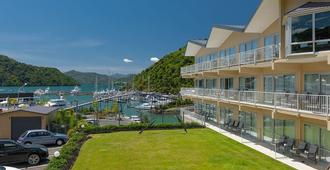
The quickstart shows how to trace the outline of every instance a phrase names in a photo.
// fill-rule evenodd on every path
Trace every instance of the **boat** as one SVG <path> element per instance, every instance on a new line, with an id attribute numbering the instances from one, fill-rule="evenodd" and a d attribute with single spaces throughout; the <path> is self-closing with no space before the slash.
<path id="1" fill-rule="evenodd" d="M 134 122 L 141 122 L 141 120 L 139 116 L 133 115 L 131 117 L 130 115 L 130 120 L 132 120 Z"/>
<path id="2" fill-rule="evenodd" d="M 79 93 L 81 89 L 77 86 L 75 86 L 73 90 L 72 89 L 70 93 L 73 94 L 78 94 Z"/>
<path id="3" fill-rule="evenodd" d="M 149 103 L 144 103 L 135 107 L 137 109 L 147 109 L 145 110 L 153 108 L 153 105 Z"/>
<path id="4" fill-rule="evenodd" d="M 44 94 L 48 94 L 50 89 L 50 87 L 48 87 L 44 90 Z"/>
<path id="5" fill-rule="evenodd" d="M 61 96 L 61 98 L 59 99 L 52 99 L 45 104 L 45 106 L 50 107 L 65 107 L 67 104 L 66 100 Z"/>
<path id="6" fill-rule="evenodd" d="M 39 89 L 35 90 L 34 93 L 35 95 L 40 96 L 46 93 L 43 91 L 45 90 Z"/>

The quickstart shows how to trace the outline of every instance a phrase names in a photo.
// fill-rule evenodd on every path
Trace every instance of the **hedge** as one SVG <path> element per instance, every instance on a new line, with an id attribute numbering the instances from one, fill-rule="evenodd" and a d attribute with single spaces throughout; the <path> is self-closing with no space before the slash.
<path id="1" fill-rule="evenodd" d="M 173 124 L 158 124 L 148 127 L 148 124 L 136 123 L 131 124 L 127 125 L 117 126 L 112 125 L 102 126 L 94 126 L 82 121 L 78 123 L 78 125 L 74 129 L 69 130 L 68 135 L 70 138 L 66 144 L 63 147 L 60 152 L 60 156 L 56 158 L 56 157 L 52 158 L 47 166 L 47 170 L 69 170 L 74 163 L 79 153 L 80 149 L 84 142 L 90 138 L 88 134 L 92 134 L 109 133 L 123 131 L 138 131 L 147 128 L 147 130 L 156 130 L 175 129 L 179 129 L 184 127 L 188 129 L 195 128 L 203 128 L 204 126 L 194 122 L 182 124 L 177 123 Z"/>

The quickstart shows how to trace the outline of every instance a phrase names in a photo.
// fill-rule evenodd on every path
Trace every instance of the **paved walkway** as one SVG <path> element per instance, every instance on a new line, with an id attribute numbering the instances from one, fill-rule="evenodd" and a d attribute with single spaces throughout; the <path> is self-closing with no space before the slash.
<path id="1" fill-rule="evenodd" d="M 300 170 L 316 170 L 316 169 L 298 161 L 288 157 L 279 153 L 276 153 L 272 150 L 252 142 L 248 140 L 229 132 L 224 130 L 209 123 L 205 122 L 206 127 L 211 129 L 219 133 L 232 139 L 245 145 L 262 153 L 277 160 L 294 168 Z M 204 122 L 192 116 L 185 114 L 185 116 L 186 118 L 199 123 L 203 124 Z"/>

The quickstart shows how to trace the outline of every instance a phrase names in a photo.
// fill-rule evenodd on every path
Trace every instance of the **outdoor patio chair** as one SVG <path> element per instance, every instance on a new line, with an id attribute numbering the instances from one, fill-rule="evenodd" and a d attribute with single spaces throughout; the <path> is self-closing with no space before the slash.
<path id="1" fill-rule="evenodd" d="M 295 139 L 291 138 L 288 138 L 286 143 L 284 144 L 283 148 L 283 152 L 284 152 L 292 150 L 295 142 Z"/>
<path id="2" fill-rule="evenodd" d="M 297 148 L 294 148 L 290 150 L 291 152 L 297 155 L 303 154 L 306 150 L 307 146 L 308 145 L 304 142 L 300 142 Z"/>
<path id="3" fill-rule="evenodd" d="M 311 146 L 310 144 L 308 150 L 303 153 L 305 154 L 302 154 L 302 156 L 309 160 L 311 160 L 315 162 L 316 165 L 317 161 L 317 155 L 319 147 L 316 145 L 311 144 Z"/>
<path id="4" fill-rule="evenodd" d="M 243 130 L 244 126 L 244 122 L 239 122 L 239 124 L 236 128 L 237 133 L 238 132 L 241 132 Z"/>
<path id="5" fill-rule="evenodd" d="M 276 147 L 280 148 L 278 147 L 283 146 L 284 146 L 284 145 L 286 142 L 287 137 L 284 135 L 283 136 L 282 135 L 277 143 L 276 141 Z"/>

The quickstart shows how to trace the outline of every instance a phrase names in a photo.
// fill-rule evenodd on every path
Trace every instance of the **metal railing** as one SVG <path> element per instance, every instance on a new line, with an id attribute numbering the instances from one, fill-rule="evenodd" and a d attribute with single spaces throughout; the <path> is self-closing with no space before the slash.
<path id="1" fill-rule="evenodd" d="M 218 58 L 213 60 L 195 64 L 181 68 L 181 74 L 186 74 L 199 72 L 212 70 L 215 69 L 224 69 L 230 67 L 241 65 L 254 64 L 271 61 L 279 58 L 279 45 L 269 45 L 271 46 L 267 46 L 251 50 L 244 52 L 236 53 L 232 55 L 226 55 L 228 56 Z"/>
<path id="2" fill-rule="evenodd" d="M 322 95 L 304 94 L 292 93 L 272 92 L 250 91 L 229 90 L 219 89 L 214 89 L 192 88 L 182 88 L 180 92 L 182 96 L 197 96 L 207 97 L 216 100 L 230 101 L 245 104 L 260 105 L 265 107 L 281 109 L 298 111 L 304 113 L 309 113 L 316 114 L 324 116 L 328 116 L 330 112 L 330 95 Z"/>

